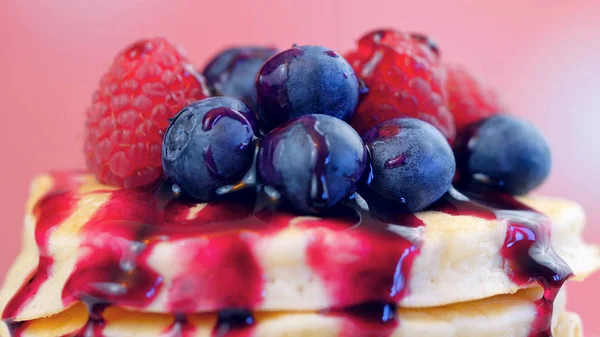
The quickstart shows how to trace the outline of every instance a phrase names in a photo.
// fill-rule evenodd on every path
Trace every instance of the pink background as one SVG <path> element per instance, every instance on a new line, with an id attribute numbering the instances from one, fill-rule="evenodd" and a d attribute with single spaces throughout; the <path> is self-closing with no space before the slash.
<path id="1" fill-rule="evenodd" d="M 438 41 L 445 59 L 464 63 L 495 86 L 514 111 L 534 121 L 549 138 L 553 150 L 554 169 L 551 177 L 541 190 L 546 193 L 571 198 L 585 205 L 589 218 L 587 233 L 589 240 L 600 241 L 600 208 L 594 203 L 599 199 L 600 175 L 597 171 L 600 163 L 599 129 L 600 51 L 600 1 L 541 0 L 537 1 L 397 1 L 358 0 L 248 1 L 210 1 L 108 0 L 29 1 L 3 0 L 0 4 L 0 75 L 0 100 L 2 129 L 0 143 L 3 149 L 0 171 L 0 231 L 0 279 L 19 250 L 21 222 L 29 180 L 36 174 L 51 169 L 83 167 L 82 145 L 83 111 L 102 72 L 108 67 L 113 56 L 127 44 L 139 38 L 163 35 L 184 46 L 192 60 L 201 66 L 217 49 L 225 45 L 245 43 L 275 44 L 283 48 L 292 44 L 323 44 L 343 53 L 363 31 L 377 27 L 391 27 L 428 33 Z M 584 284 L 572 285 L 570 308 L 582 313 L 588 333 L 600 333 L 600 321 L 596 320 L 593 306 L 600 300 L 600 276 L 593 276 Z"/>

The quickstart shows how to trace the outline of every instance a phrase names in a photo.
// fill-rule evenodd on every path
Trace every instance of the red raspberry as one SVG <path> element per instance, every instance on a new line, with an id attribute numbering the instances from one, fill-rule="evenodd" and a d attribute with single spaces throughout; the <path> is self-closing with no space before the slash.
<path id="1" fill-rule="evenodd" d="M 462 135 L 465 129 L 470 125 L 474 123 L 503 111 L 503 107 L 494 91 L 484 85 L 474 77 L 464 68 L 459 65 L 446 65 L 447 73 L 446 89 L 448 93 L 448 106 L 454 118 L 455 123 L 458 135 Z"/>
<path id="2" fill-rule="evenodd" d="M 382 122 L 396 117 L 413 117 L 427 122 L 438 128 L 451 143 L 454 139 L 455 131 L 453 119 L 447 108 L 447 99 L 444 86 L 445 80 L 445 71 L 439 59 L 439 52 L 434 42 L 425 36 L 416 34 L 408 34 L 391 30 L 370 32 L 358 41 L 358 48 L 346 54 L 346 58 L 353 67 L 359 77 L 363 79 L 369 91 L 360 103 L 356 113 L 351 121 L 351 125 L 361 134 Z"/>
<path id="3" fill-rule="evenodd" d="M 193 66 L 166 39 L 157 38 L 138 41 L 117 55 L 109 71 L 102 77 L 98 88 L 93 96 L 92 104 L 87 111 L 85 144 L 84 148 L 88 167 L 101 182 L 122 187 L 137 187 L 153 183 L 162 175 L 161 152 L 163 135 L 169 124 L 168 120 L 187 105 L 208 95 L 202 76 L 195 73 Z"/>

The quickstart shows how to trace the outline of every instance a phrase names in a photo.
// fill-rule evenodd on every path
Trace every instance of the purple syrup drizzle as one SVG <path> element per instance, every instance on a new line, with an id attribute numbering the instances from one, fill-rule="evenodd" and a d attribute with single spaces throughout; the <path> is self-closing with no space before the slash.
<path id="1" fill-rule="evenodd" d="M 554 300 L 566 280 L 573 276 L 572 270 L 558 255 L 552 247 L 550 241 L 551 222 L 547 217 L 517 200 L 512 196 L 506 193 L 494 192 L 488 189 L 471 190 L 463 196 L 457 190 L 452 190 L 447 194 L 433 208 L 437 210 L 456 215 L 470 215 L 490 219 L 496 219 L 507 222 L 507 228 L 505 240 L 500 252 L 504 260 L 508 274 L 512 281 L 521 286 L 536 284 L 544 288 L 544 295 L 536 302 L 537 308 L 537 316 L 530 329 L 529 337 L 552 337 L 551 326 Z"/>
<path id="2" fill-rule="evenodd" d="M 335 58 L 339 58 L 339 56 L 336 52 L 329 50 L 330 51 L 326 51 L 323 53 L 331 57 Z"/>
<path id="3" fill-rule="evenodd" d="M 317 156 L 313 159 L 314 165 L 311 172 L 310 189 L 308 204 L 315 209 L 323 209 L 329 206 L 329 194 L 326 179 L 327 167 L 326 165 L 327 159 L 330 155 L 326 137 L 318 128 L 318 122 L 314 116 L 304 116 L 296 120 L 302 124 L 305 130 L 310 137 L 314 145 L 315 151 L 312 152 Z"/>
<path id="4" fill-rule="evenodd" d="M 95 305 L 89 306 L 88 304 L 88 309 L 89 315 L 87 323 L 78 331 L 68 337 L 103 337 L 105 336 L 103 332 L 106 325 L 106 322 L 103 316 L 104 310 L 108 307 L 105 305 Z"/>
<path id="5" fill-rule="evenodd" d="M 250 127 L 253 133 L 256 129 L 256 125 L 253 125 L 254 118 L 250 118 L 243 113 L 237 110 L 225 107 L 218 107 L 207 112 L 204 116 L 202 122 L 202 130 L 206 132 L 212 130 L 217 123 L 223 118 L 228 118 L 237 121 L 245 127 L 251 126 Z"/>
<path id="6" fill-rule="evenodd" d="M 69 175 L 60 173 L 52 173 L 53 184 L 52 189 L 39 199 L 39 200 L 33 207 L 33 213 L 36 218 L 35 240 L 39 250 L 39 257 L 38 264 L 35 270 L 21 288 L 6 305 L 2 313 L 2 320 L 13 318 L 38 291 L 44 282 L 48 279 L 54 265 L 54 261 L 51 257 L 48 249 L 49 245 L 50 234 L 65 220 L 71 215 L 75 208 L 78 199 L 76 195 L 76 190 L 79 186 L 79 182 Z"/>
<path id="7" fill-rule="evenodd" d="M 260 125 L 269 129 L 277 125 L 280 125 L 289 119 L 293 112 L 287 91 L 287 81 L 289 74 L 288 69 L 290 64 L 295 58 L 303 55 L 304 51 L 296 47 L 294 47 L 272 57 L 265 63 L 257 76 L 257 80 L 256 84 L 257 90 L 257 98 L 260 107 L 259 114 L 262 114 L 261 122 L 269 121 L 270 125 Z"/>
<path id="8" fill-rule="evenodd" d="M 191 337 L 196 336 L 196 327 L 191 323 L 186 315 L 180 314 L 176 314 L 174 318 L 173 323 L 166 329 L 161 333 L 161 337 Z"/>

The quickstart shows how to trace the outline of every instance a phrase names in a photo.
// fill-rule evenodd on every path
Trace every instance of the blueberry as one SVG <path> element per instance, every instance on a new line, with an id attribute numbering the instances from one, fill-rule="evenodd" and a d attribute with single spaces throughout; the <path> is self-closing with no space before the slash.
<path id="1" fill-rule="evenodd" d="M 258 114 L 261 126 L 268 130 L 297 117 L 310 114 L 325 114 L 347 121 L 352 117 L 359 100 L 359 82 L 350 64 L 342 57 L 330 49 L 320 46 L 295 46 L 272 57 L 262 66 L 257 77 L 256 85 L 258 104 Z"/>
<path id="2" fill-rule="evenodd" d="M 277 52 L 276 48 L 257 46 L 232 47 L 217 54 L 204 68 L 203 74 L 213 95 L 218 96 L 227 96 L 236 98 L 241 100 L 252 109 L 256 109 L 256 101 L 255 78 L 261 66 L 266 60 Z"/>
<path id="3" fill-rule="evenodd" d="M 265 183 L 277 189 L 293 206 L 306 213 L 318 213 L 334 205 L 355 190 L 356 185 L 364 171 L 367 159 L 366 150 L 362 141 L 354 129 L 344 122 L 334 117 L 319 114 L 302 116 L 277 128 L 264 137 L 260 144 L 257 163 L 259 173 Z"/>
<path id="4" fill-rule="evenodd" d="M 393 211 L 402 210 L 413 212 L 423 210 L 441 197 L 450 187 L 455 173 L 456 165 L 453 153 L 448 143 L 442 134 L 433 126 L 420 120 L 409 118 L 395 118 L 382 123 L 368 131 L 363 137 L 371 155 L 371 170 L 369 178 L 358 192 L 371 204 L 381 204 L 383 199 Z"/>
<path id="5" fill-rule="evenodd" d="M 459 169 L 461 187 L 468 188 L 486 187 L 516 195 L 525 194 L 537 187 L 546 179 L 549 174 L 551 166 L 551 156 L 550 149 L 543 135 L 531 123 L 515 117 L 504 115 L 496 115 L 472 126 L 461 142 L 457 150 L 457 158 Z"/>
<path id="6" fill-rule="evenodd" d="M 226 97 L 213 97 L 198 101 L 188 106 L 178 113 L 172 121 L 165 134 L 162 151 L 164 171 L 168 177 L 190 195 L 195 198 L 206 202 L 211 199 L 215 190 L 219 187 L 232 182 L 244 174 L 247 168 L 251 163 L 254 150 L 251 144 L 255 135 L 253 128 L 256 124 L 254 114 L 239 100 Z"/>

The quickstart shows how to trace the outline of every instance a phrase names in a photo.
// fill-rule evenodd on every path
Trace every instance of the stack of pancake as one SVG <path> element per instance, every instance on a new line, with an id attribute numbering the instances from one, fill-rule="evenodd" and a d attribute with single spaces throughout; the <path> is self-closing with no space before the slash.
<path id="1" fill-rule="evenodd" d="M 88 173 L 58 172 L 35 178 L 27 206 L 22 250 L 7 275 L 0 294 L 1 336 L 48 337 L 70 336 L 109 337 L 142 336 L 270 336 L 274 337 L 319 336 L 514 336 L 583 336 L 580 317 L 565 310 L 566 294 L 562 285 L 565 280 L 582 280 L 600 266 L 600 249 L 581 240 L 585 220 L 582 208 L 572 201 L 533 195 L 508 201 L 499 198 L 479 199 L 452 191 L 429 210 L 385 220 L 372 218 L 359 197 L 322 217 L 300 215 L 274 207 L 259 207 L 251 197 L 199 205 L 165 192 L 164 185 L 151 190 L 129 190 L 101 185 Z"/>

